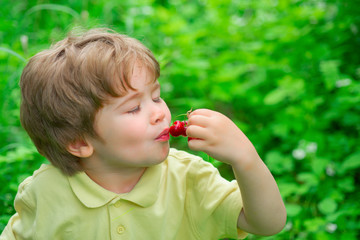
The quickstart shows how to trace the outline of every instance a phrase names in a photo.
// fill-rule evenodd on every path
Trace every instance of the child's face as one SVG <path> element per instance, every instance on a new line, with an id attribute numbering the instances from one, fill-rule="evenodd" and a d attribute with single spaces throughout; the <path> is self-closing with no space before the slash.
<path id="1" fill-rule="evenodd" d="M 160 86 L 158 81 L 153 82 L 147 69 L 137 64 L 134 69 L 133 75 L 131 79 L 131 85 L 136 91 L 129 89 L 128 94 L 123 97 L 115 98 L 110 99 L 110 102 L 100 109 L 95 118 L 95 129 L 98 134 L 104 141 L 96 139 L 90 139 L 89 142 L 93 147 L 94 151 L 90 158 L 105 167 L 113 168 L 140 167 L 147 167 L 161 162 L 165 160 L 169 151 L 169 134 L 168 132 L 171 119 L 171 114 L 166 104 L 160 97 Z"/>

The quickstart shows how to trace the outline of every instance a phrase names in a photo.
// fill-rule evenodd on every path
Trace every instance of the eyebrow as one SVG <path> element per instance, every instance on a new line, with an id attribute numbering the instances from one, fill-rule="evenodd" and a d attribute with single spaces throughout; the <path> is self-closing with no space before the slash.
<path id="1" fill-rule="evenodd" d="M 124 96 L 121 102 L 115 106 L 115 109 L 119 109 L 120 108 L 128 102 L 132 100 L 142 96 L 143 94 L 144 93 L 137 92 L 136 93 L 129 95 Z"/>
<path id="2" fill-rule="evenodd" d="M 123 97 L 123 101 L 116 106 L 116 110 L 117 109 L 119 108 L 128 102 L 132 100 L 140 97 L 144 95 L 144 94 L 145 93 L 136 91 L 135 93 L 126 95 Z M 160 89 L 160 83 L 156 81 L 151 88 L 151 92 L 156 91 L 154 90 Z"/>

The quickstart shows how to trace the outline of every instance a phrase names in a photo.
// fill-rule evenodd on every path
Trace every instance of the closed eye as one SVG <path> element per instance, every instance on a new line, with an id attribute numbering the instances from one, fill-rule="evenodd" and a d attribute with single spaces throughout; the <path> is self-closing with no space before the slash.
<path id="1" fill-rule="evenodd" d="M 161 97 L 156 97 L 158 98 L 154 98 L 153 101 L 156 102 L 161 102 L 162 98 L 161 100 Z"/>
<path id="2" fill-rule="evenodd" d="M 140 111 L 140 105 L 137 106 L 126 113 L 133 114 L 134 114 Z"/>

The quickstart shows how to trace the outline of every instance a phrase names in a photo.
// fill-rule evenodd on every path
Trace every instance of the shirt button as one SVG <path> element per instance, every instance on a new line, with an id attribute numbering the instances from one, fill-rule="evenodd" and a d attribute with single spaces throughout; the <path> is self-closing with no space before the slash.
<path id="1" fill-rule="evenodd" d="M 123 234 L 125 231 L 125 227 L 123 225 L 119 225 L 117 228 L 117 233 L 119 234 Z"/>
<path id="2" fill-rule="evenodd" d="M 117 208 L 119 208 L 121 206 L 121 202 L 119 201 L 118 201 L 113 205 Z"/>

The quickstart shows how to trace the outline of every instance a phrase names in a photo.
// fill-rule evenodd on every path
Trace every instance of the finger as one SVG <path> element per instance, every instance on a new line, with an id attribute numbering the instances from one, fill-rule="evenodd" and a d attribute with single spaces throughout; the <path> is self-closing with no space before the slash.
<path id="1" fill-rule="evenodd" d="M 188 126 L 195 125 L 204 127 L 208 125 L 208 123 L 210 120 L 210 118 L 206 116 L 202 115 L 192 115 L 194 116 L 190 116 L 188 120 Z"/>
<path id="2" fill-rule="evenodd" d="M 210 117 L 213 113 L 213 111 L 208 109 L 197 109 L 193 111 L 189 114 L 189 117 L 197 115 L 201 115 Z"/>
<path id="3" fill-rule="evenodd" d="M 204 150 L 206 146 L 205 141 L 201 139 L 193 138 L 195 139 L 189 139 L 188 143 L 188 147 L 192 150 L 199 151 L 204 151 Z"/>
<path id="4" fill-rule="evenodd" d="M 192 138 L 207 139 L 210 137 L 209 131 L 205 128 L 197 125 L 190 125 L 192 126 L 188 126 L 186 132 L 187 136 Z"/>

